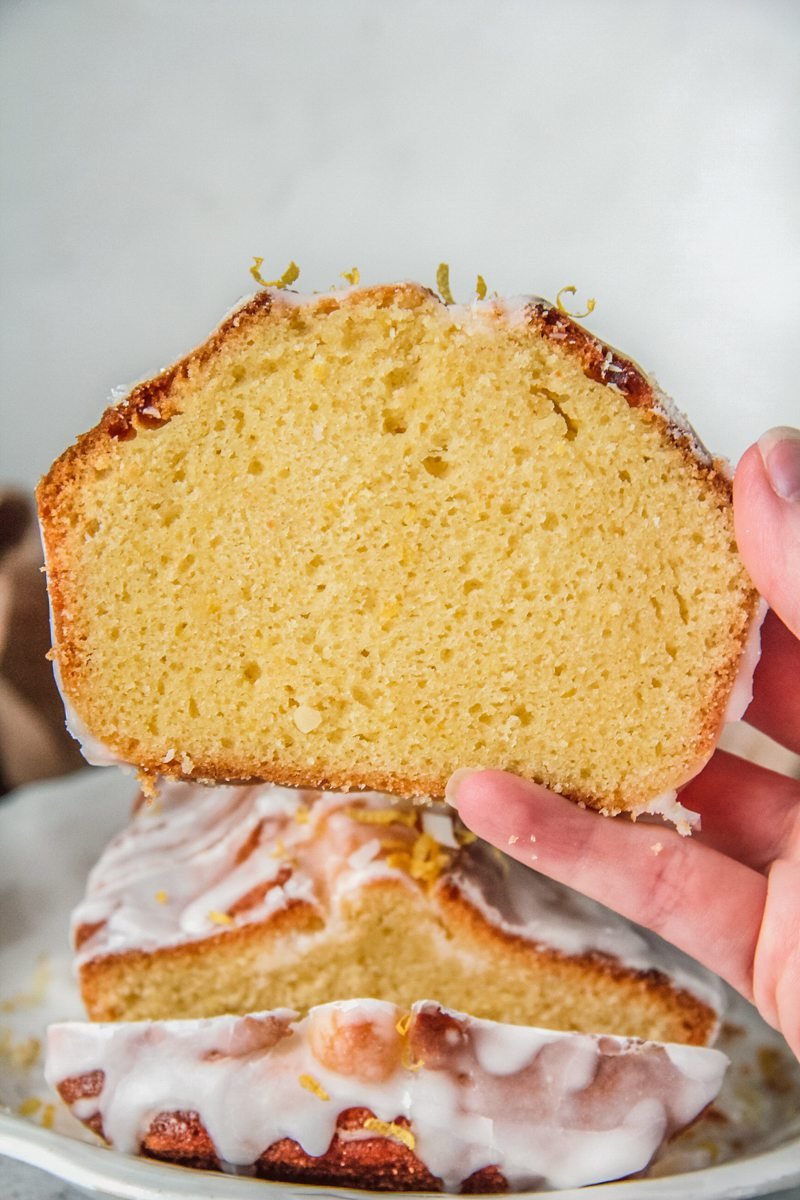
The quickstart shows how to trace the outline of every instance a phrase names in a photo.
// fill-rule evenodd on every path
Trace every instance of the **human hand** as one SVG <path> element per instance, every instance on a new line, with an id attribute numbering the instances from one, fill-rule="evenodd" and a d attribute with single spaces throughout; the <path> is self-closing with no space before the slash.
<path id="1" fill-rule="evenodd" d="M 580 891 L 662 936 L 710 968 L 757 1005 L 763 1017 L 781 1032 L 800 1059 L 800 782 L 718 750 L 704 770 L 682 791 L 681 802 L 702 815 L 702 832 L 685 839 L 669 828 L 603 817 L 516 776 L 495 770 L 455 773 L 447 795 L 469 829 L 531 867 Z M 771 606 L 762 631 L 762 653 L 747 722 L 799 754 L 800 748 L 800 430 L 777 429 L 763 436 L 742 458 L 734 479 L 734 513 L 739 550 L 755 584 Z"/>

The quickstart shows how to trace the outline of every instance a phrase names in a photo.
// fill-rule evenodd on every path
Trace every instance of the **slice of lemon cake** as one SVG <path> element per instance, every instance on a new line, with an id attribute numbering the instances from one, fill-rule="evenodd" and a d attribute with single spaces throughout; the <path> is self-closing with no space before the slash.
<path id="1" fill-rule="evenodd" d="M 368 996 L 408 1007 L 425 996 L 478 1017 L 505 1022 L 702 1045 L 715 1035 L 721 1002 L 720 981 L 674 949 L 588 899 L 529 870 L 469 835 L 451 815 L 369 792 L 354 796 L 302 792 L 278 787 L 218 787 L 165 783 L 154 805 L 141 804 L 130 825 L 110 844 L 91 873 L 86 895 L 72 917 L 81 989 L 90 1017 L 103 1021 L 202 1017 L 271 1009 L 284 1005 L 303 1012 L 317 1004 Z"/>
<path id="2" fill-rule="evenodd" d="M 549 1031 L 487 1022 L 422 1001 L 408 1011 L 374 999 L 318 1006 L 302 1019 L 290 1010 L 196 1020 L 116 1024 L 59 1024 L 49 1028 L 46 1075 L 76 1116 L 118 1150 L 192 1166 L 291 1182 L 336 1184 L 390 1191 L 496 1192 L 583 1186 L 643 1170 L 661 1143 L 695 1119 L 717 1093 L 729 1060 L 714 1049 Z"/>
<path id="3" fill-rule="evenodd" d="M 398 284 L 306 297 L 268 288 L 238 307 L 203 345 L 126 396 L 57 461 L 39 488 L 58 672 L 75 724 L 104 753 L 150 772 L 211 781 L 267 779 L 281 784 L 441 796 L 454 769 L 477 764 L 510 769 L 607 812 L 669 809 L 663 796 L 697 771 L 714 748 L 753 621 L 757 598 L 735 550 L 729 481 L 641 370 L 544 301 L 533 298 L 448 306 L 419 284 Z"/>

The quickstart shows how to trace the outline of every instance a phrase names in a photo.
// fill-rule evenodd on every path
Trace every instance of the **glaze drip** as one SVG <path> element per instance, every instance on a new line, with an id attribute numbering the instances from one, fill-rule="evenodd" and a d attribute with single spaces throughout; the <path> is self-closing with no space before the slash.
<path id="1" fill-rule="evenodd" d="M 368 1108 L 375 1118 L 352 1136 L 396 1136 L 390 1128 L 402 1119 L 403 1141 L 451 1192 L 472 1173 L 489 1165 L 497 1167 L 513 1188 L 582 1186 L 643 1170 L 662 1141 L 693 1120 L 717 1093 L 729 1060 L 716 1050 L 496 1024 L 445 1009 L 431 1000 L 415 1003 L 409 1017 L 389 1002 L 355 1000 L 316 1007 L 303 1020 L 286 1010 L 235 1017 L 149 1023 L 55 1025 L 48 1030 L 47 1081 L 70 1096 L 73 1113 L 84 1122 L 100 1119 L 105 1137 L 119 1152 L 138 1152 L 154 1120 L 164 1113 L 195 1112 L 210 1136 L 222 1167 L 251 1170 L 265 1150 L 284 1137 L 294 1139 L 309 1156 L 323 1155 L 333 1140 L 339 1114 L 351 1108 Z M 80 1077 L 90 1077 L 91 1085 L 81 1092 Z"/>

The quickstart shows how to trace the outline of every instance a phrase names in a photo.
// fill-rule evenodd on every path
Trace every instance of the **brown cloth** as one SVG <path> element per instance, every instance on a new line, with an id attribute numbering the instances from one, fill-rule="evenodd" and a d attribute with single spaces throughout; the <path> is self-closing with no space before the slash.
<path id="1" fill-rule="evenodd" d="M 33 504 L 22 492 L 0 489 L 0 794 L 27 782 L 66 773 L 84 764 L 77 745 L 66 731 L 63 705 L 54 680 L 52 666 L 46 657 L 50 644 L 49 614 L 41 548 Z"/>

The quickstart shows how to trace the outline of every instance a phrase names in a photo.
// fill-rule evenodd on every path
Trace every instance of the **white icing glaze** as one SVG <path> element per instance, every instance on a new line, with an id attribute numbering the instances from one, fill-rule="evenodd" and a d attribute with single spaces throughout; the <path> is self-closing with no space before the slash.
<path id="1" fill-rule="evenodd" d="M 57 658 L 53 658 L 53 663 L 55 679 L 61 695 L 65 711 L 65 727 L 74 740 L 78 742 L 82 754 L 87 763 L 94 766 L 118 766 L 125 770 L 134 769 L 92 734 L 77 713 L 62 685 L 60 669 Z"/>
<path id="2" fill-rule="evenodd" d="M 165 783 L 153 806 L 141 805 L 129 826 L 112 841 L 90 874 L 85 897 L 73 914 L 73 930 L 100 925 L 79 947 L 78 964 L 106 954 L 179 945 L 264 920 L 293 901 L 304 900 L 326 915 L 327 932 L 304 935 L 311 954 L 315 937 L 330 937 L 343 897 L 373 880 L 391 877 L 414 889 L 418 886 L 407 871 L 389 863 L 381 838 L 412 847 L 420 833 L 402 820 L 437 826 L 440 847 L 459 846 L 453 814 L 419 808 L 377 793 L 340 794 L 296 791 L 270 785 L 208 788 L 182 783 Z M 491 926 L 567 955 L 598 954 L 636 971 L 657 970 L 720 1013 L 723 992 L 716 978 L 669 946 L 598 904 L 476 841 L 453 852 L 429 897 L 435 907 L 439 888 L 454 888 Z M 347 814 L 351 808 L 397 812 L 398 820 L 389 824 L 366 823 Z"/>
<path id="3" fill-rule="evenodd" d="M 697 997 L 720 1016 L 724 1010 L 724 990 L 719 979 L 693 960 L 649 931 L 632 924 L 610 909 L 498 852 L 477 841 L 458 857 L 447 877 L 488 922 L 513 935 L 543 946 L 551 946 L 570 956 L 593 954 L 603 955 L 636 971 L 660 970 L 677 987 Z"/>
<path id="4" fill-rule="evenodd" d="M 454 834 L 453 810 L 444 810 L 437 806 L 424 809 L 422 813 L 422 824 L 423 830 L 443 846 L 452 849 L 458 849 L 459 845 Z"/>
<path id="5" fill-rule="evenodd" d="M 753 682 L 755 671 L 761 658 L 761 630 L 769 608 L 767 602 L 760 596 L 756 612 L 750 626 L 735 680 L 728 701 L 723 723 L 731 723 L 741 720 L 753 698 Z"/>
<path id="6" fill-rule="evenodd" d="M 636 364 L 632 364 L 640 371 L 651 387 L 655 403 L 655 410 L 664 420 L 671 431 L 681 440 L 688 442 L 693 453 L 707 468 L 714 464 L 714 459 L 701 440 L 685 413 L 677 407 L 674 401 L 660 386 L 656 379 Z M 723 459 L 718 459 L 716 466 L 724 471 L 727 464 Z"/>
<path id="7" fill-rule="evenodd" d="M 76 712 L 64 688 L 58 656 L 58 647 L 53 610 L 49 604 L 49 615 L 51 644 L 53 648 L 52 663 L 55 682 L 61 696 L 65 711 L 65 729 L 79 743 L 83 756 L 90 765 L 105 766 L 116 765 L 125 766 L 119 758 L 92 735 Z M 39 519 L 39 531 L 45 562 L 47 558 L 46 544 Z M 112 393 L 112 402 L 118 402 L 119 398 Z"/>
<path id="8" fill-rule="evenodd" d="M 451 1191 L 482 1166 L 498 1166 L 513 1189 L 582 1186 L 643 1170 L 663 1140 L 692 1120 L 716 1096 L 729 1060 L 714 1050 L 495 1024 L 445 1010 L 431 1000 L 415 1004 L 407 1034 L 397 1031 L 400 1009 L 377 1000 L 322 1005 L 301 1020 L 288 1010 L 205 1020 L 144 1023 L 54 1025 L 48 1031 L 46 1077 L 52 1086 L 91 1072 L 104 1072 L 100 1094 L 73 1101 L 71 1110 L 84 1121 L 99 1113 L 106 1138 L 119 1152 L 137 1152 L 154 1118 L 160 1113 L 197 1112 L 224 1167 L 248 1171 L 264 1150 L 282 1138 L 292 1138 L 312 1157 L 325 1153 L 332 1140 L 339 1114 L 350 1107 L 368 1107 L 381 1122 L 407 1118 L 417 1156 Z M 305 1075 L 330 1099 L 300 1084 Z M 375 1136 L 374 1132 L 355 1130 L 346 1139 Z"/>
<path id="9" fill-rule="evenodd" d="M 694 830 L 700 831 L 701 819 L 699 814 L 687 808 L 677 800 L 677 790 L 669 790 L 653 798 L 637 809 L 635 815 L 640 816 L 644 814 L 658 816 L 675 825 L 677 832 L 686 837 Z M 692 774 L 692 778 L 705 764 L 708 758 L 704 758 L 699 768 Z"/>
<path id="10" fill-rule="evenodd" d="M 264 785 L 249 787 L 220 786 L 212 788 L 180 783 L 163 783 L 154 805 L 142 805 L 130 824 L 110 844 L 90 874 L 85 898 L 73 913 L 73 929 L 102 922 L 102 927 L 80 947 L 78 964 L 96 956 L 133 949 L 151 950 L 221 934 L 225 929 L 259 922 L 296 901 L 334 910 L 345 892 L 381 877 L 392 877 L 415 887 L 410 878 L 377 856 L 381 847 L 375 833 L 382 827 L 353 820 L 344 811 L 351 807 L 385 808 L 390 800 L 373 792 L 352 796 L 300 791 Z M 413 844 L 417 833 L 404 825 L 391 825 L 392 837 Z M 401 802 L 397 812 L 412 812 L 411 804 Z M 251 897 L 245 908 L 235 911 L 245 897 Z"/>

